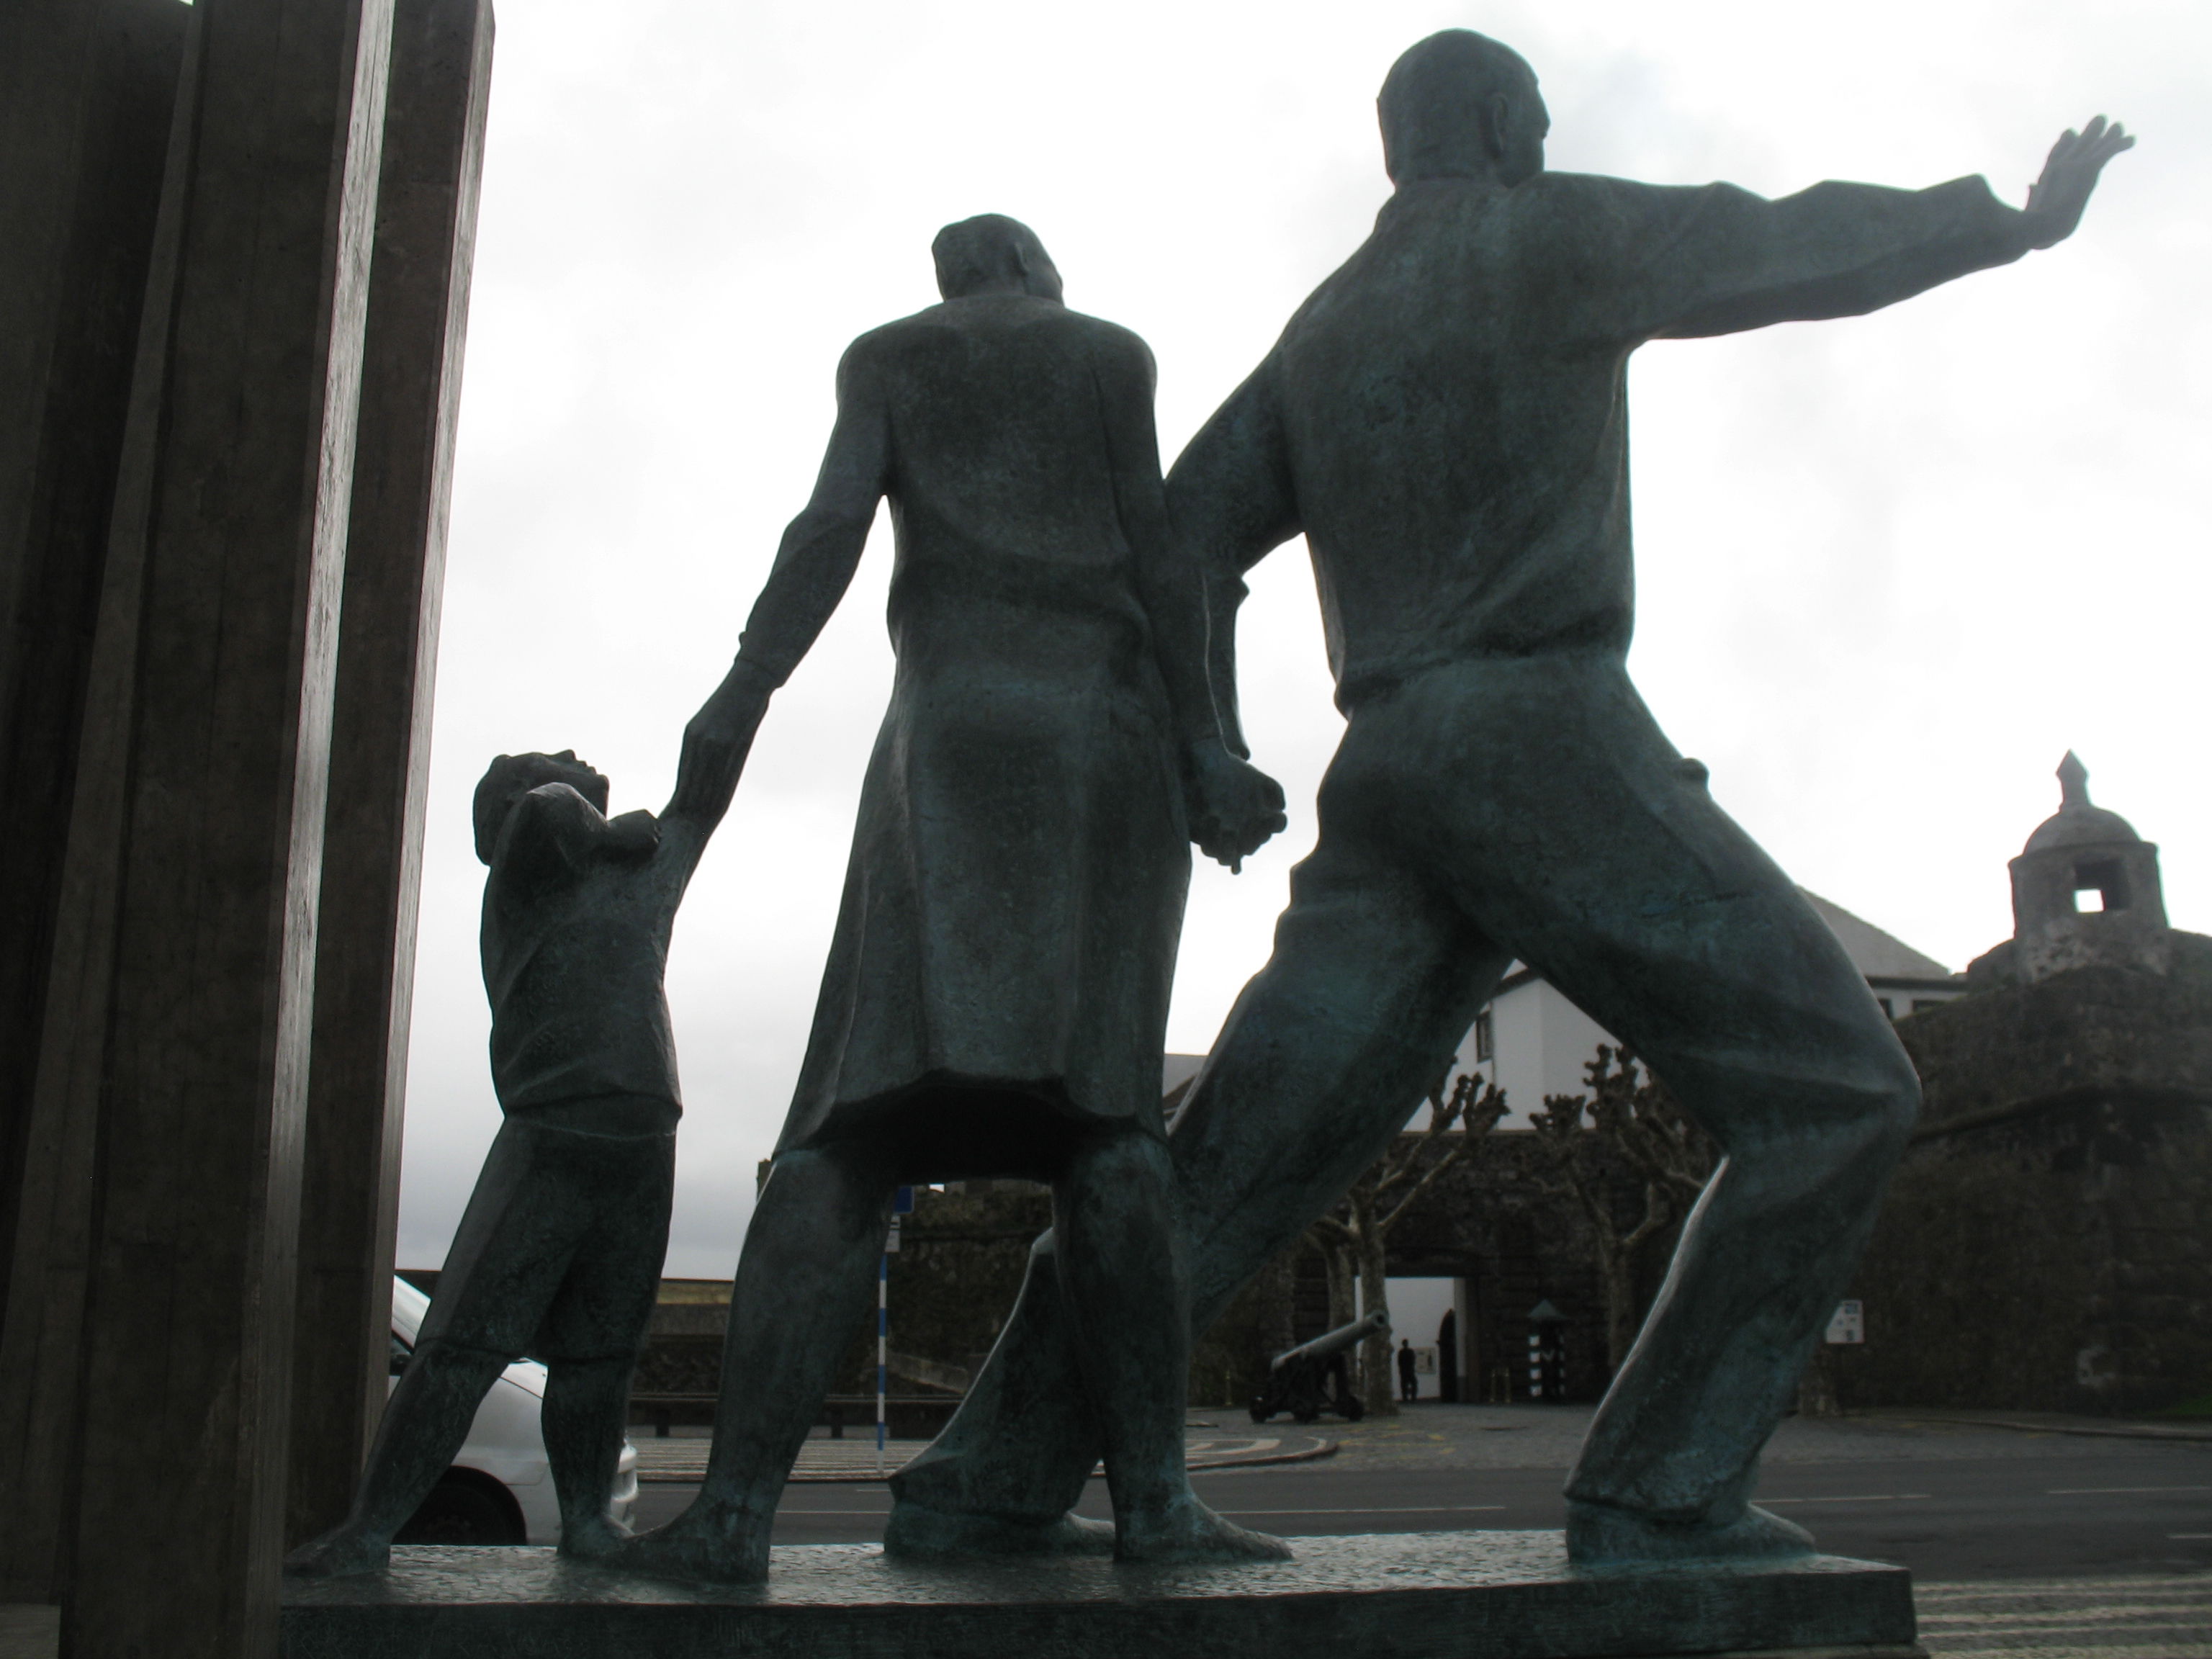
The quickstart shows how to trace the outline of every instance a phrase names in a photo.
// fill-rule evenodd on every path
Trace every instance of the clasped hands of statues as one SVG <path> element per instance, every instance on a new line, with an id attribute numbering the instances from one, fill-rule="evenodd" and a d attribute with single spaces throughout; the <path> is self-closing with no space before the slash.
<path id="1" fill-rule="evenodd" d="M 1237 872 L 1242 861 L 1287 824 L 1284 790 L 1276 781 L 1229 750 L 1213 732 L 1190 737 L 1182 744 L 1180 766 L 1191 840 L 1208 856 Z M 754 737 L 775 688 L 766 675 L 741 658 L 685 727 L 678 785 L 667 811 L 715 819 L 726 809 Z"/>

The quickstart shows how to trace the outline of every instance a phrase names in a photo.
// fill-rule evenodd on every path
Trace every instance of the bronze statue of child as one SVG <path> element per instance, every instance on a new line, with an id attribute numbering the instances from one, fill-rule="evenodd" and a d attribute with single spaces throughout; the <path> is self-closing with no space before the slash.
<path id="1" fill-rule="evenodd" d="M 388 1403 L 351 1512 L 343 1523 L 289 1555 L 287 1571 L 326 1577 L 378 1571 L 388 1564 L 390 1544 L 464 1444 L 479 1403 L 504 1368 L 527 1353 L 548 1365 L 541 1425 L 561 1511 L 563 1553 L 601 1555 L 628 1534 L 605 1511 L 623 1438 L 629 1380 L 657 1295 L 669 1224 L 679 1091 L 662 977 L 675 913 L 708 839 L 726 809 L 747 743 L 717 742 L 696 721 L 688 731 L 677 791 L 659 817 L 641 810 L 607 818 L 608 780 L 568 751 L 497 757 L 476 790 L 473 813 L 477 852 L 489 866 L 481 934 L 483 972 L 493 1014 L 490 1050 L 494 1084 L 505 1116 L 456 1234 L 411 1358 Z"/>

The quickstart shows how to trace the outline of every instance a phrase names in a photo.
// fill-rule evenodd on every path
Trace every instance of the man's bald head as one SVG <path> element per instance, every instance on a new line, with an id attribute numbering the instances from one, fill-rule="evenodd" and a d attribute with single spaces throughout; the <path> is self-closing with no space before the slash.
<path id="1" fill-rule="evenodd" d="M 1063 296 L 1060 275 L 1035 233 L 1019 222 L 1002 215 L 984 214 L 946 226 L 938 234 L 932 246 L 940 293 L 946 301 L 992 293 L 1025 294 L 1057 301 Z"/>
<path id="2" fill-rule="evenodd" d="M 1519 54 L 1496 40 L 1468 30 L 1455 29 L 1434 33 L 1405 52 L 1392 67 L 1377 100 L 1388 173 L 1399 185 L 1429 178 L 1492 179 L 1510 186 L 1542 170 L 1542 142 L 1549 124 L 1533 70 Z"/>

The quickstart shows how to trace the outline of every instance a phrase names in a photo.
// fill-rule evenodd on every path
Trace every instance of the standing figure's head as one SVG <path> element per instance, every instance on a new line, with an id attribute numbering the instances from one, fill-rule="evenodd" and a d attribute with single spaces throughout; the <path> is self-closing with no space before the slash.
<path id="1" fill-rule="evenodd" d="M 548 783 L 567 783 L 604 815 L 609 800 L 609 780 L 566 749 L 557 754 L 532 753 L 496 756 L 476 789 L 471 807 L 476 850 L 482 862 L 490 864 L 501 830 L 515 805 L 528 793 Z"/>
<path id="2" fill-rule="evenodd" d="M 1466 29 L 1440 31 L 1416 44 L 1400 57 L 1387 76 L 1377 102 L 1388 173 L 1396 185 L 1434 177 L 1492 179 L 1510 188 L 1544 170 L 1543 143 L 1550 125 L 1533 70 L 1521 56 L 1499 42 Z"/>
<path id="3" fill-rule="evenodd" d="M 1001 215 L 984 214 L 946 226 L 938 234 L 932 245 L 940 295 L 948 301 L 988 294 L 1024 294 L 1055 301 L 1062 301 L 1061 276 L 1034 232 L 1019 222 Z"/>

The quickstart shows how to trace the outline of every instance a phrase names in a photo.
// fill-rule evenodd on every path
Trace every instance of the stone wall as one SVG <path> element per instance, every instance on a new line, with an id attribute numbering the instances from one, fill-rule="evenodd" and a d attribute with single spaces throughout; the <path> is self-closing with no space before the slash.
<path id="1" fill-rule="evenodd" d="M 2122 1412 L 2157 1411 L 2212 1391 L 2212 939 L 2177 933 L 2168 974 L 2092 966 L 2023 984 L 2001 947 L 1972 969 L 1972 994 L 1899 1022 L 1927 1092 L 1922 1126 L 1898 1176 L 1853 1293 L 1866 1302 L 1867 1343 L 1836 1354 L 1838 1390 L 1844 1404 Z"/>

